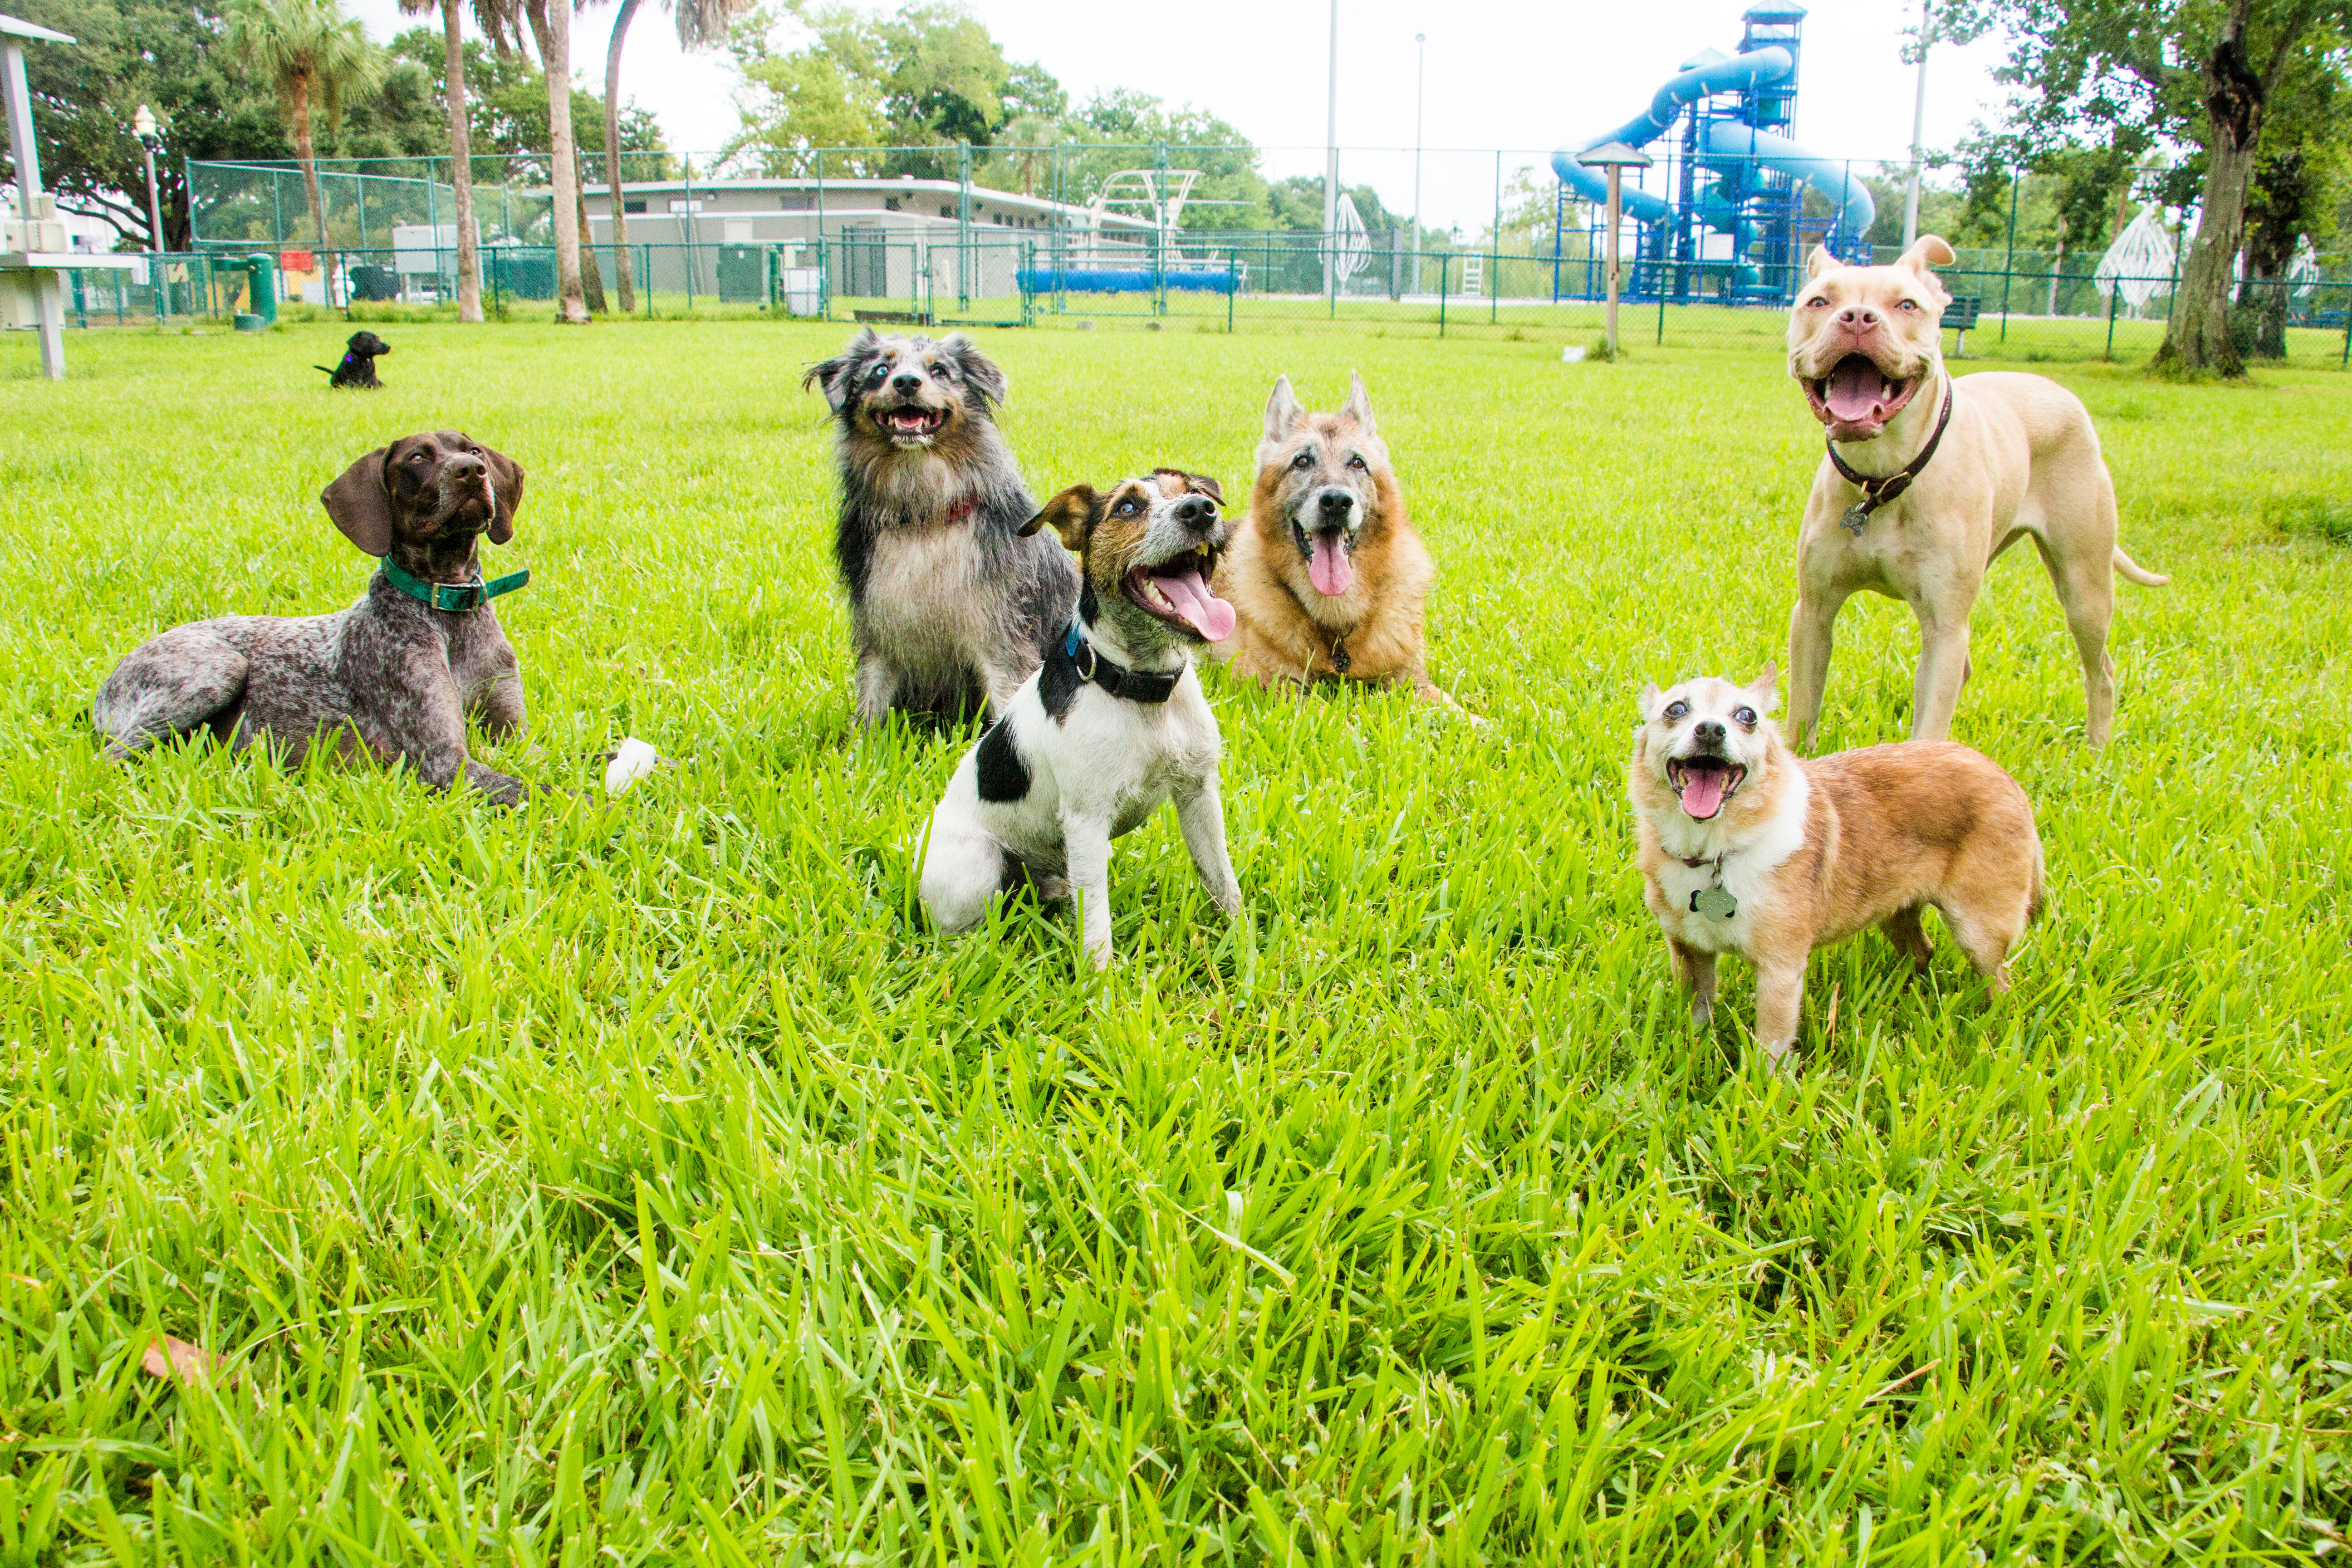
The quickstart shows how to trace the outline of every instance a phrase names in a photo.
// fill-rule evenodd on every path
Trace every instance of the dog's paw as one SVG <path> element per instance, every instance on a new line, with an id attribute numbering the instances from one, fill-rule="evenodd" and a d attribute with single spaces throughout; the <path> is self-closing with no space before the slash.
<path id="1" fill-rule="evenodd" d="M 1691 1017 L 1694 1026 L 1704 1029 L 1711 1026 L 1714 1015 L 1714 1009 L 1711 1001 L 1696 997 L 1691 1004 Z"/>

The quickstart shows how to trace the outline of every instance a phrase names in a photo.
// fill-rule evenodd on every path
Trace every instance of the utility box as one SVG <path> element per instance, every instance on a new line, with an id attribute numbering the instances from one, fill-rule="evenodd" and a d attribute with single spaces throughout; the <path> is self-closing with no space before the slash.
<path id="1" fill-rule="evenodd" d="M 766 247 L 746 244 L 726 244 L 718 247 L 716 268 L 719 300 L 727 303 L 762 303 L 768 300 L 768 258 Z"/>

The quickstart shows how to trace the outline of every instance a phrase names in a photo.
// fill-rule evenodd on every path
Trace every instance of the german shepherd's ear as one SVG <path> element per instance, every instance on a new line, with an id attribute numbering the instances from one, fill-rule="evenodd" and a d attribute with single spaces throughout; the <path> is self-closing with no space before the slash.
<path id="1" fill-rule="evenodd" d="M 392 531 L 391 506 L 383 471 L 390 447 L 376 448 L 356 461 L 320 493 L 320 500 L 339 530 L 363 553 L 381 558 L 388 551 Z"/>
<path id="2" fill-rule="evenodd" d="M 1808 279 L 1818 278 L 1824 272 L 1844 265 L 1824 246 L 1817 245 L 1808 258 L 1807 273 Z"/>
<path id="3" fill-rule="evenodd" d="M 1654 681 L 1645 682 L 1637 699 L 1638 709 L 1645 725 L 1654 720 L 1657 704 L 1662 693 L 1659 688 Z"/>
<path id="4" fill-rule="evenodd" d="M 1306 409 L 1296 395 L 1286 374 L 1277 378 L 1266 407 L 1264 437 L 1265 443 L 1280 443 L 1306 416 Z"/>
<path id="5" fill-rule="evenodd" d="M 839 414 L 847 401 L 854 374 L 881 340 L 868 325 L 861 331 L 840 354 L 812 366 L 803 377 L 803 391 L 821 387 L 833 412 Z"/>
<path id="6" fill-rule="evenodd" d="M 1361 434 L 1369 437 L 1376 433 L 1374 417 L 1367 392 L 1360 374 L 1352 370 L 1350 393 L 1341 410 L 1342 416 L 1354 423 Z"/>
<path id="7" fill-rule="evenodd" d="M 1104 498 L 1089 485 L 1080 484 L 1067 489 L 1050 499 L 1041 510 L 1017 531 L 1023 537 L 1033 535 L 1043 526 L 1052 526 L 1068 550 L 1082 552 L 1092 531 L 1104 514 Z"/>
<path id="8" fill-rule="evenodd" d="M 1768 663 L 1761 672 L 1744 689 L 1759 712 L 1769 715 L 1777 707 L 1779 700 L 1777 689 L 1778 672 L 1776 663 Z"/>
<path id="9" fill-rule="evenodd" d="M 955 363 L 967 384 L 990 405 L 1002 405 L 1009 389 L 1008 380 L 1003 370 L 981 351 L 966 334 L 956 332 L 940 341 L 940 352 Z"/>

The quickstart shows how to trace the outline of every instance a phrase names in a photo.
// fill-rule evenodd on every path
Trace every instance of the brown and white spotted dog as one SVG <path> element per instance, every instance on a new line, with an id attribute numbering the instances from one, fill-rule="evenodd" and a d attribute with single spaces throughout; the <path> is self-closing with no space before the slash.
<path id="1" fill-rule="evenodd" d="M 992 414 L 1008 391 L 1004 373 L 965 337 L 882 337 L 867 327 L 838 355 L 810 369 L 803 384 L 822 388 L 835 416 L 841 502 L 835 545 L 836 562 L 850 601 L 859 723 L 872 726 L 896 711 L 955 722 L 984 709 L 997 714 L 1068 620 L 1076 595 L 1076 575 L 1064 551 L 1024 532 L 1036 510 Z"/>
<path id="2" fill-rule="evenodd" d="M 1234 612 L 1208 587 L 1230 536 L 1215 480 L 1162 468 L 1100 491 L 1083 484 L 1060 492 L 1025 526 L 1024 534 L 1050 527 L 1081 561 L 1078 616 L 960 765 L 931 820 L 921 874 L 922 899 L 941 931 L 957 933 L 981 923 L 996 895 L 1029 879 L 1049 899 L 1078 891 L 1086 950 L 1099 966 L 1113 958 L 1108 882 L 1111 840 L 1139 827 L 1163 802 L 1173 800 L 1187 848 L 1214 902 L 1230 915 L 1241 899 L 1226 852 L 1218 784 L 1221 736 L 1192 666 L 1192 649 L 1232 634 Z"/>

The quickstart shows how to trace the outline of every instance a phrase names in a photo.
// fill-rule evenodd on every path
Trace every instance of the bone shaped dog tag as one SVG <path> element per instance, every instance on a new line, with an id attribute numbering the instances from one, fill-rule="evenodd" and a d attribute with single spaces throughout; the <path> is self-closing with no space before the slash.
<path id="1" fill-rule="evenodd" d="M 1711 919 L 1728 920 L 1735 916 L 1738 908 L 1737 899 L 1722 887 L 1709 887 L 1693 892 L 1690 907 L 1691 911 Z"/>
<path id="2" fill-rule="evenodd" d="M 1846 510 L 1841 520 L 1841 525 L 1852 535 L 1859 537 L 1868 524 L 1870 514 L 1864 504 L 1858 502 Z"/>

